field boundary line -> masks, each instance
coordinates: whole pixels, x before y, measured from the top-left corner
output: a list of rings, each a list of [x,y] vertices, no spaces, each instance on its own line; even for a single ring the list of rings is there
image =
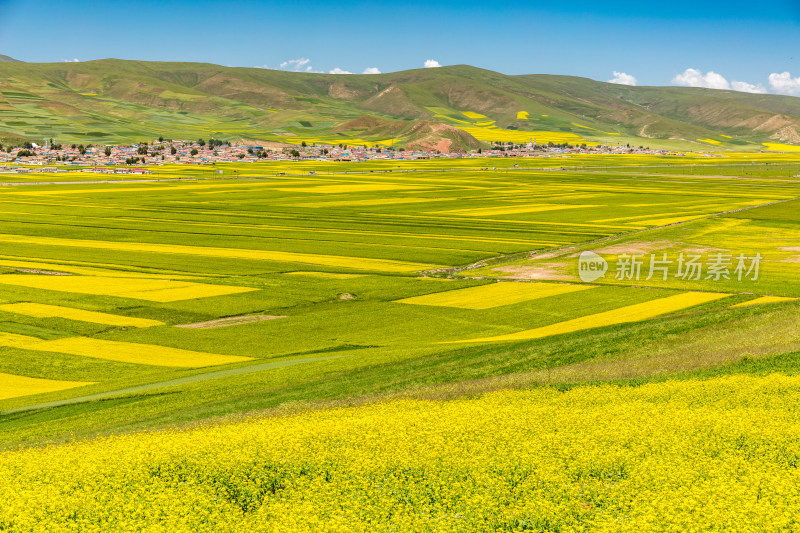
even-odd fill
[[[15,414],[29,411],[47,409],[109,398],[181,385],[246,374],[301,364],[341,358],[346,356],[338,356],[321,357],[297,359],[258,364],[176,378],[170,380],[128,387],[121,389],[59,400],[28,405],[0,411],[0,416]]]

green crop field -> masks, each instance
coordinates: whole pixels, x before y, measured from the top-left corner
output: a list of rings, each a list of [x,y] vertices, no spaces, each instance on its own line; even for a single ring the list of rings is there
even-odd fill
[[[178,423],[297,403],[343,401],[407,390],[431,392],[446,383],[471,383],[470,387],[654,377],[722,369],[746,356],[757,360],[797,350],[791,317],[798,307],[796,198],[800,198],[799,160],[786,155],[749,155],[722,158],[630,156],[518,160],[466,160],[352,164],[310,163],[160,167],[150,181],[103,183],[86,173],[59,174],[60,186],[44,175],[4,176],[6,182],[24,183],[0,188],[0,424],[4,446]],[[678,258],[681,253],[700,253],[707,262],[715,252],[748,259],[761,254],[760,273],[737,276],[731,263],[727,279],[647,277],[650,256]],[[596,251],[612,265],[606,276],[585,284],[578,278],[578,258],[582,251]],[[640,277],[614,275],[627,253],[642,262]],[[750,338],[770,321],[779,323],[768,342]],[[691,356],[676,358],[667,347],[684,344]],[[732,339],[724,349],[714,343],[721,331]]]
[[[720,156],[586,156],[350,163],[305,162],[155,167],[152,177],[123,179],[83,173],[0,175],[0,470],[6,474],[0,481],[0,530],[373,531],[377,528],[416,531],[642,531],[657,523],[671,529],[796,530],[797,392],[800,388],[800,283],[800,158],[788,154],[750,154]]]

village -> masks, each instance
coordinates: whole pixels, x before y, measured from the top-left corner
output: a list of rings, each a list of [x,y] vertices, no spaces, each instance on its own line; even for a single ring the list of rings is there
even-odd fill
[[[212,139],[208,141],[168,140],[161,139],[126,145],[58,144],[51,141],[43,145],[27,143],[20,147],[0,147],[0,169],[17,173],[65,171],[81,167],[85,171],[108,174],[150,174],[147,166],[167,164],[207,165],[235,162],[252,163],[263,161],[339,161],[356,162],[376,160],[414,160],[487,157],[548,157],[579,153],[616,154],[629,153],[663,155],[673,152],[626,146],[546,145],[516,145],[511,143],[492,146],[492,148],[448,153],[430,150],[396,148],[378,145],[369,146],[327,145],[284,145],[276,143],[234,143]]]

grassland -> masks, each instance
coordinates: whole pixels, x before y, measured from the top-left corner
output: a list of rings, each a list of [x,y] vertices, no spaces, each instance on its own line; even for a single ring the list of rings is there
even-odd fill
[[[800,369],[798,261],[799,160],[788,154],[733,154],[718,158],[620,156],[326,165],[315,163],[216,166],[223,175],[189,167],[160,167],[153,178],[176,181],[100,183],[64,177],[65,184],[27,183],[0,188],[0,445],[0,469],[12,473],[0,481],[0,525],[12,531],[31,531],[36,523],[85,530],[144,528],[170,523],[175,530],[369,530],[377,525],[404,530],[586,530],[637,531],[659,520],[677,529],[759,523],[764,530],[791,530],[797,503],[789,490],[797,457],[793,397]],[[761,256],[759,276],[686,279],[671,276],[614,277],[623,258],[682,254]],[[606,276],[584,283],[578,276],[580,254],[596,251],[611,264]],[[116,436],[39,450],[34,445],[158,428],[164,432]]]
[[[41,64],[0,62],[0,143],[40,142],[50,138],[67,143],[128,143],[159,138],[193,139],[206,138],[316,144],[387,145],[433,149],[444,146],[459,150],[495,142],[639,145],[671,149],[731,151],[796,150],[800,119],[800,107],[793,97],[674,87],[630,87],[567,76],[511,76],[463,65],[365,76],[286,72],[253,68],[232,68],[206,64],[105,60],[66,64]]]

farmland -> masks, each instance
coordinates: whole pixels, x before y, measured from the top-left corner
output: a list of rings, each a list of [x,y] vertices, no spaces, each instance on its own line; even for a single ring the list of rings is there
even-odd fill
[[[17,474],[0,481],[0,495],[15,495],[0,513],[0,523],[23,531],[46,519],[84,530],[142,528],[167,520],[180,529],[270,528],[278,515],[287,529],[311,530],[335,516],[344,531],[374,521],[408,529],[524,530],[535,529],[634,531],[657,514],[676,509],[685,490],[693,491],[710,524],[768,524],[791,530],[798,503],[788,491],[797,457],[794,399],[800,367],[798,258],[800,161],[794,154],[750,154],[702,156],[574,156],[559,158],[346,163],[243,164],[157,167],[151,181],[100,183],[87,174],[49,176],[1,177],[22,184],[0,187],[0,447],[0,468]],[[605,276],[582,282],[578,265],[584,252],[595,252],[610,264]],[[703,261],[702,276],[676,276],[680,254]],[[44,494],[37,480],[50,466],[59,498]],[[671,527],[684,530],[691,517],[679,509],[670,515]],[[27,447],[88,437],[100,439],[39,450]],[[720,253],[728,269],[716,276],[709,265]],[[722,494],[741,478],[753,479],[733,494]],[[666,258],[664,276],[647,268]],[[641,273],[624,269],[632,259],[641,261]],[[735,271],[737,255],[749,269]],[[125,434],[155,427],[163,432]]]

